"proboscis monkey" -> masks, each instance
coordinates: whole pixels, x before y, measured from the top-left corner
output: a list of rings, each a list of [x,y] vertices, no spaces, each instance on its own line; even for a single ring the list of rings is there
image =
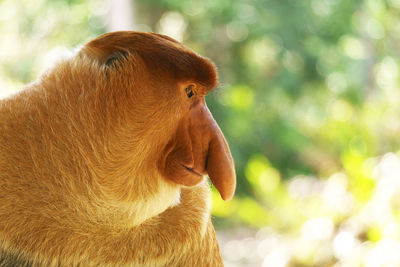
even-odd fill
[[[217,85],[217,73],[211,61],[198,55],[169,37],[153,33],[115,32],[102,35],[82,47],[73,57],[60,61],[37,80],[16,94],[0,101],[0,266],[223,266],[209,213],[210,199],[209,185],[203,176],[208,175],[224,200],[232,199],[236,182],[234,166],[229,147],[206,105],[204,96]]]

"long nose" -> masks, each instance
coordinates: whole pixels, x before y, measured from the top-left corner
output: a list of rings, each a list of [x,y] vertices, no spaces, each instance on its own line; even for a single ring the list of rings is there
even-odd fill
[[[212,182],[224,200],[230,200],[233,196],[236,185],[236,176],[233,158],[226,140],[223,134],[206,105],[204,100],[191,110],[190,122],[191,128],[191,135],[193,148],[193,152],[198,152],[193,154],[195,158],[193,162],[204,162],[206,171]],[[203,160],[196,160],[196,155],[204,157]]]

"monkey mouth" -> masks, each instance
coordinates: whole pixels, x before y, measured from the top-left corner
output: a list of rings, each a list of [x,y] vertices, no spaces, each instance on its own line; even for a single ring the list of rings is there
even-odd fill
[[[182,164],[181,165],[184,169],[192,174],[197,176],[202,177],[203,175],[197,172],[192,168],[186,166]]]

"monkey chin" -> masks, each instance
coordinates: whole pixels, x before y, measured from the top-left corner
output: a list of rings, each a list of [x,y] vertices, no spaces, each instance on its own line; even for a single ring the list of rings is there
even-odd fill
[[[127,217],[122,227],[127,228],[137,226],[141,224],[149,219],[158,215],[170,208],[172,208],[180,204],[181,188],[169,183],[160,177],[160,185],[159,190],[157,194],[143,200],[135,201],[127,203],[129,207],[129,211],[126,213]]]

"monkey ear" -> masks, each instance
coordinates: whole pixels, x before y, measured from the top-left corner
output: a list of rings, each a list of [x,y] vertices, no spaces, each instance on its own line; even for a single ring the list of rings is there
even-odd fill
[[[106,58],[104,62],[105,66],[110,67],[115,67],[119,64],[117,63],[121,63],[128,58],[128,54],[129,55],[127,51],[118,51],[114,52]]]

